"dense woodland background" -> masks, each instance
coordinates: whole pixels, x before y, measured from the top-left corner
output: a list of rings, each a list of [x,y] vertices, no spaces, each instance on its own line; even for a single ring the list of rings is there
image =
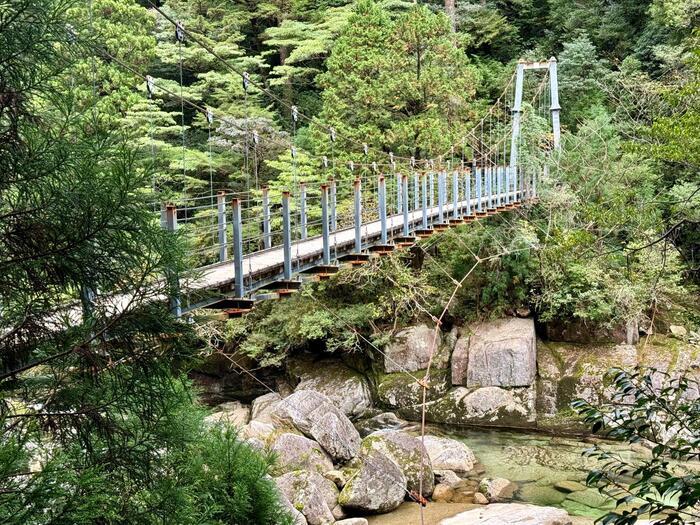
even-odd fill
[[[246,2],[214,0],[156,2],[225,60],[218,60],[190,40],[178,45],[171,23],[155,13],[147,0],[0,0],[0,312],[0,520],[7,523],[276,523],[284,520],[265,472],[271,458],[261,458],[227,432],[202,429],[203,410],[185,374],[213,352],[232,352],[263,365],[279,365],[295,349],[371,353],[362,336],[380,344],[411,317],[440,312],[453,287],[443,272],[460,279],[479,259],[450,311],[450,324],[529,308],[540,322],[583,323],[590,331],[634,323],[649,330],[677,321],[697,330],[700,222],[700,2],[696,0],[582,0],[447,1],[444,5],[396,0]],[[212,189],[256,190],[265,183],[278,192],[297,176],[315,184],[329,175],[316,156],[327,155],[336,161],[335,177],[350,178],[346,160],[385,161],[388,152],[426,160],[450,148],[499,96],[519,58],[546,59],[554,55],[559,60],[564,147],[542,187],[541,202],[525,216],[447,234],[417,272],[394,257],[339,276],[332,285],[320,284],[280,306],[269,301],[240,321],[179,323],[153,298],[163,291],[153,285],[162,274],[187,267],[184,246],[161,229],[152,211],[153,189],[161,200],[208,195]],[[64,318],[62,304],[87,297],[91,289],[105,293],[83,320]],[[110,315],[109,293],[136,289],[134,301],[118,316]],[[166,89],[213,110],[214,122],[170,96]],[[234,69],[249,72],[252,82],[274,92],[274,100],[252,85],[247,93]],[[293,123],[288,105],[313,118]],[[159,87],[150,94],[142,76],[151,75]],[[289,144],[299,149],[293,176]],[[330,142],[325,126],[335,127],[339,140]],[[365,158],[362,143],[372,148]]]

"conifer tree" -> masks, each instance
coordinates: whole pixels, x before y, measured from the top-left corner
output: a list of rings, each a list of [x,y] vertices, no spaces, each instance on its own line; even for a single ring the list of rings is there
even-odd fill
[[[267,472],[271,458],[260,456],[228,431],[209,431],[202,423],[204,412],[192,399],[192,389],[183,374],[192,363],[198,344],[189,326],[171,315],[163,299],[170,291],[163,276],[182,271],[181,243],[177,237],[163,230],[150,205],[149,174],[140,169],[135,152],[112,114],[103,119],[95,108],[106,111],[118,97],[100,104],[92,96],[110,98],[120,87],[102,94],[75,82],[94,47],[76,38],[77,26],[68,14],[79,5],[71,0],[20,0],[1,13],[4,25],[0,38],[0,210],[0,522],[15,525],[66,525],[78,523],[258,523],[268,525],[288,522]]]

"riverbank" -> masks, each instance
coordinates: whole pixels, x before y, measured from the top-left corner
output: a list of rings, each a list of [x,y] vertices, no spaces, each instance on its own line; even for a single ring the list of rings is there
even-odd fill
[[[665,371],[687,370],[698,362],[697,349],[660,335],[648,345],[617,343],[586,345],[540,340],[531,318],[506,318],[438,333],[437,344],[433,349],[433,330],[423,323],[401,329],[386,345],[380,360],[361,355],[320,356],[310,352],[290,356],[279,371],[266,370],[265,384],[274,383],[277,391],[220,405],[209,422],[225,421],[241,427],[241,436],[255,447],[275,453],[278,459],[272,474],[290,510],[296,513],[298,525],[324,525],[350,517],[383,515],[397,523],[424,499],[433,524],[438,523],[452,512],[478,505],[486,512],[504,512],[494,504],[511,504],[529,514],[547,506],[554,515],[595,519],[614,508],[616,502],[585,486],[586,475],[597,463],[581,454],[597,440],[573,416],[568,404],[577,396],[594,403],[606,400],[609,394],[603,377],[609,366],[652,366]],[[426,441],[419,439],[423,384],[415,379],[425,377],[429,361],[433,365],[426,384]],[[631,461],[645,450],[633,450],[613,442],[604,445]],[[232,383],[225,388],[250,394],[245,384]],[[209,389],[211,398],[225,394],[223,387],[218,393]]]

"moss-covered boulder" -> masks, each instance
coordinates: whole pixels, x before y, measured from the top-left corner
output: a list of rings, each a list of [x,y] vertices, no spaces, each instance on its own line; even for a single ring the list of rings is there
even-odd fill
[[[333,469],[333,463],[330,457],[316,442],[298,434],[282,433],[275,440],[269,450],[277,455],[277,460],[273,468],[272,475],[278,475],[297,470],[303,470],[323,474]]]
[[[353,418],[359,416],[372,407],[372,396],[368,381],[364,374],[352,369],[339,360],[327,359],[295,358],[288,363],[287,368],[292,377],[299,381],[296,390],[312,390],[325,395],[347,416]]]
[[[398,332],[391,342],[385,347],[384,370],[388,373],[407,371],[411,372],[426,369],[432,357],[432,365],[436,368],[446,368],[448,364],[451,350],[450,345],[446,344],[440,331],[435,332],[434,327],[423,324],[408,327]]]
[[[435,401],[426,403],[426,420],[435,423],[462,425],[469,424],[479,424],[495,426],[513,426],[517,427],[534,426],[536,422],[535,397],[535,387],[528,387],[507,389],[496,387],[488,387],[473,389],[457,387],[450,390],[446,395]],[[421,405],[416,405],[397,410],[400,416],[410,419],[418,419],[421,414]]]
[[[414,378],[405,373],[400,373],[383,374],[378,377],[377,396],[380,403],[389,408],[394,409],[422,403],[423,388]],[[429,386],[427,393],[426,400],[433,401],[444,395],[449,389],[449,369],[433,369],[430,373]],[[421,379],[425,376],[425,370],[420,370],[413,374]]]
[[[345,470],[348,480],[338,498],[338,503],[346,510],[364,513],[385,513],[396,509],[404,500],[406,493],[406,477],[395,463],[382,453],[376,450],[370,450],[369,452],[355,459],[350,467]]]
[[[309,525],[329,525],[336,521],[331,510],[336,506],[338,498],[338,491],[334,484],[317,473],[302,471],[294,471],[275,478],[276,486],[294,508],[303,514]]]
[[[408,490],[418,492],[420,487],[422,471],[422,494],[426,497],[431,496],[434,486],[434,475],[429,455],[427,451],[423,446],[419,438],[402,431],[392,430],[382,430],[373,433],[363,439],[361,447],[361,454],[368,454],[372,451],[379,451],[397,465],[406,478]]]

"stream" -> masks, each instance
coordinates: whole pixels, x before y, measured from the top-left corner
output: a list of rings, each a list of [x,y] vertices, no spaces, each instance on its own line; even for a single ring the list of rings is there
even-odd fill
[[[519,487],[514,496],[514,500],[540,505],[559,507],[564,509],[573,516],[597,518],[613,507],[613,501],[600,495],[596,490],[587,488],[568,493],[554,488],[560,482],[575,482],[584,485],[587,472],[598,464],[595,459],[582,456],[582,452],[593,445],[578,438],[563,437],[501,430],[463,429],[441,429],[444,435],[462,441],[470,447],[486,472],[480,477],[500,477],[509,479]],[[604,447],[608,450],[613,450],[624,458],[629,459],[642,454],[631,450],[624,444],[605,442]]]

